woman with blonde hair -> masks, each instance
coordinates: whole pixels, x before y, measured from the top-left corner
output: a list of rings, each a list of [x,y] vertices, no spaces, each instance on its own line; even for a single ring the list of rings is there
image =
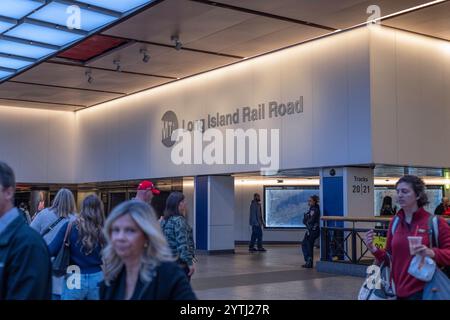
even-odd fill
[[[104,273],[104,281],[100,287],[100,299],[105,300],[192,300],[196,299],[191,287],[182,271],[173,260],[172,255],[152,208],[148,204],[135,200],[131,200],[118,205],[107,218],[104,229],[107,245],[103,251]]]
[[[31,223],[30,226],[40,233],[43,237],[47,245],[51,243],[65,223],[75,218],[76,212],[76,206],[73,194],[69,189],[61,188],[57,193],[52,203],[52,206],[44,209],[37,214]],[[53,277],[52,294],[52,299],[59,300],[61,296],[63,277]]]
[[[69,265],[78,267],[80,272],[80,282],[78,287],[68,289],[66,280],[63,285],[61,300],[99,300],[99,282],[103,279],[101,251],[104,247],[105,241],[102,231],[104,220],[103,204],[97,195],[93,194],[86,197],[83,201],[80,214],[75,221],[66,223],[60,230],[53,241],[49,244],[49,250],[52,256],[56,256],[63,245],[66,234],[69,241],[70,255],[70,260]],[[66,278],[70,275],[69,273]]]

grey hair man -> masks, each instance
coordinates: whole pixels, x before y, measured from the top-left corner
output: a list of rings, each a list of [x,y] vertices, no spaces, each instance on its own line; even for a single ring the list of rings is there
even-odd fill
[[[14,205],[14,196],[16,184],[13,170],[5,163],[0,161],[0,276],[0,296],[0,300],[39,300],[51,298],[51,266],[48,248],[39,233],[29,227],[24,217]]]

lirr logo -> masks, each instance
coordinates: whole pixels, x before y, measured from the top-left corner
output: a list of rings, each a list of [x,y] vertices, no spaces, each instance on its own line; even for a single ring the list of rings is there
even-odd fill
[[[171,139],[173,131],[177,130],[179,127],[178,119],[176,115],[173,111],[167,111],[163,116],[161,120],[162,120],[163,125],[162,130],[162,141],[163,145],[169,148],[173,146],[176,142],[176,141]]]

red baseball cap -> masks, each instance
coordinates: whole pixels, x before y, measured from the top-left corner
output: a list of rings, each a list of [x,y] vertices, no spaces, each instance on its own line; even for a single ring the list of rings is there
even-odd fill
[[[154,185],[151,181],[150,181],[144,180],[146,181],[142,181],[138,186],[137,190],[151,190],[154,195],[159,195],[160,193],[160,192]]]

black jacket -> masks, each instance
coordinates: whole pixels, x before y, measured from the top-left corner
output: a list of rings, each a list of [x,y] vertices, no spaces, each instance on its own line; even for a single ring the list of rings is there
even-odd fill
[[[317,205],[313,205],[315,206],[311,206],[308,212],[304,214],[303,223],[306,227],[309,232],[318,232],[320,228],[320,207]]]
[[[0,300],[36,300],[51,299],[51,264],[47,246],[39,233],[28,226],[23,216],[21,215],[14,219],[11,223],[0,235]]]
[[[257,200],[252,200],[250,207],[249,224],[251,226],[262,226],[263,224],[262,211],[260,202],[256,201]]]
[[[175,262],[163,262],[156,269],[156,274],[150,283],[143,283],[139,278],[137,283],[131,300],[196,300],[196,297],[191,287],[185,274]],[[125,298],[126,286],[126,271],[124,267],[116,279],[108,287],[103,280],[100,284],[100,300],[122,300]]]
[[[444,211],[445,211],[444,209],[444,205],[445,204],[441,203],[436,208],[434,212],[434,215],[443,215]]]

